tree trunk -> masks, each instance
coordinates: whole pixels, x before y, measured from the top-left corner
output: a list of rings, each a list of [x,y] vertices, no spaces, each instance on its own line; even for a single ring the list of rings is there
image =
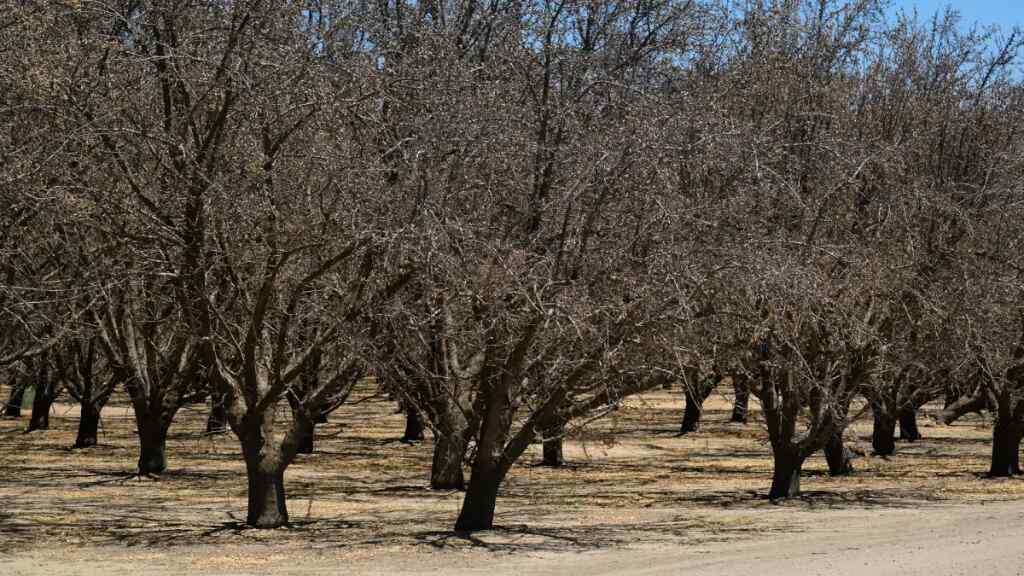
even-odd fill
[[[952,405],[959,400],[962,395],[956,386],[949,382],[948,381],[944,389],[944,410],[947,409]]]
[[[100,419],[100,408],[96,406],[94,402],[90,401],[85,401],[80,404],[81,412],[78,430],[74,448],[85,448],[97,445],[98,435],[98,430]]]
[[[247,464],[248,488],[248,498],[247,525],[256,528],[277,528],[288,524],[288,516],[285,497],[283,474],[283,468],[274,466],[264,466],[257,463]]]
[[[558,468],[565,464],[563,453],[563,447],[564,425],[559,425],[546,430],[542,435],[545,439],[543,442],[543,458],[541,464],[542,466]]]
[[[302,430],[296,452],[300,454],[310,454],[314,453],[315,426],[317,422],[313,421],[309,425],[307,430]]]
[[[679,434],[682,435],[699,430],[703,400],[699,392],[692,390],[690,386],[684,386],[685,404],[685,408]]]
[[[8,418],[20,418],[21,414],[21,408],[26,387],[23,380],[12,385],[8,401],[4,409],[3,417]]]
[[[768,497],[773,500],[794,497],[800,495],[800,477],[803,459],[788,450],[776,449],[773,453],[774,467],[772,484]]]
[[[911,442],[921,439],[921,435],[918,428],[917,421],[917,409],[911,406],[900,411],[899,414],[900,439]]]
[[[700,428],[700,404],[702,404],[698,399],[697,395],[690,392],[689,386],[684,386],[686,399],[686,408],[683,412],[683,422],[679,426],[679,435],[688,434]]]
[[[829,440],[824,450],[829,469],[830,476],[842,476],[851,474],[854,470],[852,462],[852,451],[844,445],[841,431],[831,435]]]
[[[418,410],[411,404],[405,405],[406,419],[406,424],[404,433],[401,442],[407,442],[420,441],[424,440],[424,427]]]
[[[38,430],[48,430],[49,426],[49,413],[55,398],[50,385],[44,383],[37,385],[33,399],[32,412],[26,433]]]
[[[1018,426],[1004,424],[997,420],[993,428],[993,437],[991,465],[989,475],[993,477],[1006,477],[1021,474],[1021,470],[1019,462],[1019,455],[1022,433]]]
[[[872,437],[872,446],[874,451],[877,455],[884,456],[892,455],[895,451],[895,437],[896,419],[880,408],[873,408],[874,421]]]
[[[467,444],[461,433],[435,433],[432,467],[431,472],[431,488],[441,490],[462,490],[465,486],[463,465]]]
[[[492,529],[498,491],[502,479],[502,475],[496,465],[479,465],[474,467],[459,516],[455,526],[455,531],[469,531],[488,530]]]
[[[734,377],[734,390],[735,396],[733,409],[730,421],[734,423],[747,423],[747,417],[750,393],[749,385],[744,378]]]
[[[138,463],[138,473],[142,476],[147,476],[153,474],[157,475],[165,471],[167,466],[166,449],[167,427],[156,423],[148,426],[139,426],[140,452]]]
[[[215,433],[227,431],[227,412],[224,395],[219,393],[212,393],[210,396],[211,405],[206,426],[206,433]]]

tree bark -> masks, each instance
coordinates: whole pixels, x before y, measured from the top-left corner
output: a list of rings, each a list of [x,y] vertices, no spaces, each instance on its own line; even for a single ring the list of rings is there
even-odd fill
[[[917,421],[917,411],[916,407],[911,406],[900,411],[898,417],[900,432],[900,439],[911,442],[921,439],[921,435],[918,428]]]
[[[733,409],[730,421],[734,423],[746,423],[747,421],[750,392],[749,385],[745,378],[737,377],[733,377],[735,395]]]
[[[30,432],[38,430],[48,430],[49,426],[49,414],[54,400],[54,396],[49,385],[44,384],[36,387],[33,399],[32,412],[26,432]]]
[[[90,401],[85,401],[80,404],[81,412],[78,430],[74,448],[84,448],[96,446],[98,438],[98,430],[100,419],[100,408]]]
[[[842,476],[851,474],[854,470],[852,462],[852,451],[848,448],[844,444],[841,432],[832,434],[824,450],[829,469],[830,476]]]
[[[468,446],[463,434],[455,432],[449,433],[437,433],[434,437],[434,447],[430,481],[432,489],[445,490],[462,490],[465,486],[463,466],[464,457]]]
[[[248,498],[247,525],[256,528],[277,528],[288,524],[288,516],[285,496],[283,474],[283,467],[264,464],[257,462],[247,462],[248,488]]]
[[[47,430],[49,426],[49,413],[56,396],[56,388],[54,380],[49,368],[48,356],[44,353],[38,360],[33,400],[32,412],[26,432],[31,432],[37,430]]]
[[[211,404],[206,427],[206,433],[215,433],[227,431],[227,412],[224,395],[220,393],[210,393],[210,400]]]
[[[296,451],[299,454],[310,454],[314,453],[315,439],[315,426],[317,422],[314,421],[309,424],[308,429],[300,431],[300,436]]]
[[[691,390],[689,386],[684,386],[685,404],[685,408],[679,434],[682,435],[699,430],[702,408],[703,399],[700,398],[700,394]]]
[[[469,531],[488,530],[492,529],[498,491],[502,478],[502,474],[496,465],[476,465],[473,470],[460,513],[455,526],[455,531]]]
[[[895,437],[896,419],[882,409],[878,408],[873,408],[874,422],[872,437],[872,446],[874,451],[877,455],[884,456],[892,455],[895,451]]]
[[[557,468],[565,464],[563,453],[563,447],[564,425],[560,425],[551,428],[543,432],[542,436],[546,438],[543,442],[543,456],[541,466]]]
[[[265,529],[288,525],[288,517],[284,485],[284,471],[294,458],[298,442],[304,434],[312,434],[312,420],[299,413],[281,443],[277,444],[272,433],[273,414],[272,409],[259,416],[254,416],[251,412],[233,427],[239,438],[246,464],[248,487],[248,504],[246,524],[251,527]]]
[[[3,417],[8,418],[21,418],[21,409],[23,401],[24,393],[26,386],[23,380],[12,385],[8,401],[4,409]]]
[[[1003,423],[997,420],[993,428],[993,439],[991,464],[989,473],[990,477],[1007,477],[1021,474],[1019,459],[1020,445],[1022,437],[1021,427]]]
[[[150,425],[139,426],[140,452],[138,463],[138,473],[143,476],[154,474],[159,474],[165,471],[167,466],[166,443],[168,428],[157,422]]]
[[[800,495],[800,477],[803,461],[798,455],[786,450],[776,449],[773,454],[774,466],[772,483],[769,495],[771,500],[790,498]]]
[[[406,418],[406,424],[403,436],[401,440],[403,442],[423,441],[425,437],[424,434],[424,427],[419,412],[416,407],[410,403],[405,406]]]

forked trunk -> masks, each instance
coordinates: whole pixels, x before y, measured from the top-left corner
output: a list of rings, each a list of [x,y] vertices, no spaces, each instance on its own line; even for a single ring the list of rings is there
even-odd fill
[[[166,449],[167,427],[160,424],[139,426],[140,453],[138,464],[138,473],[143,476],[155,474],[160,474],[165,471],[167,466]]]
[[[480,465],[474,467],[459,516],[455,526],[456,531],[492,530],[498,490],[502,480],[502,475],[496,466]]]
[[[830,476],[841,476],[851,474],[854,470],[852,462],[853,452],[844,445],[841,431],[831,435],[829,440],[824,449]]]
[[[790,498],[800,495],[800,478],[803,461],[804,459],[789,451],[778,449],[773,454],[774,465],[773,478],[769,496],[771,500]]]
[[[551,428],[543,433],[543,457],[541,465],[547,467],[562,467],[565,463],[563,453],[563,445],[564,425],[560,425]]]
[[[461,433],[453,432],[451,433],[437,433],[434,437],[434,447],[430,481],[432,489],[445,490],[460,490],[465,487],[463,463],[468,444]]]
[[[874,422],[872,436],[872,446],[875,454],[882,456],[888,456],[894,454],[895,450],[895,437],[896,419],[894,418],[884,410],[879,408],[873,408]]]
[[[997,420],[993,428],[993,438],[991,463],[989,475],[993,477],[1007,477],[1021,474],[1019,455],[1022,432],[1020,427],[1003,423]]]
[[[899,416],[900,439],[911,442],[921,439],[921,435],[918,428],[917,419],[917,409],[913,407],[909,407],[900,411]]]
[[[734,423],[747,423],[747,418],[750,392],[749,385],[745,378],[734,377],[734,390],[735,396],[732,414],[730,421]]]
[[[401,442],[407,442],[420,441],[424,440],[424,427],[418,410],[410,404],[405,407],[406,417],[406,424],[403,436]]]
[[[100,409],[92,401],[83,401],[80,405],[81,409],[81,413],[76,440],[73,448],[85,448],[97,445],[98,434],[98,430],[100,419]]]

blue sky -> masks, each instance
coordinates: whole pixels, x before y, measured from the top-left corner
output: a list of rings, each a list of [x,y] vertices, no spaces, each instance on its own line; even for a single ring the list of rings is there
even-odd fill
[[[891,0],[894,9],[903,9],[909,12],[916,7],[922,16],[928,16],[948,5],[959,11],[963,16],[965,25],[975,21],[984,24],[997,24],[1007,31],[1015,25],[1024,28],[1024,0]]]

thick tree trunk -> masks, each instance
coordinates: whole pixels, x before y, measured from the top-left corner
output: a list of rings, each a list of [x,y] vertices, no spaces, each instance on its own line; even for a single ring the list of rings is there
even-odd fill
[[[248,487],[248,507],[246,524],[255,528],[277,528],[288,524],[288,516],[285,497],[283,471],[280,467],[267,467],[255,463],[247,465]]]
[[[993,477],[1006,477],[1021,474],[1019,459],[1020,445],[1022,437],[1022,430],[1017,426],[1004,424],[997,420],[993,428],[993,437],[991,465],[989,475]]]
[[[911,406],[900,411],[898,417],[900,432],[900,439],[911,442],[921,439],[921,435],[918,428],[917,421],[917,409]]]
[[[77,435],[74,448],[84,448],[96,446],[98,438],[98,430],[100,419],[100,408],[90,401],[86,401],[80,403],[81,413]]]
[[[746,423],[748,411],[750,392],[749,385],[745,378],[733,377],[735,395],[733,409],[730,421],[734,423]]]
[[[401,440],[405,442],[421,441],[424,440],[424,427],[418,410],[411,404],[407,404],[405,408],[406,416],[406,424],[403,436]]]
[[[895,437],[896,419],[881,409],[873,408],[874,422],[872,436],[872,446],[875,453],[881,456],[888,456],[894,454],[895,450]]]
[[[790,498],[800,495],[800,477],[803,459],[787,450],[776,449],[773,454],[774,465],[773,478],[769,496],[771,500]]]
[[[21,382],[16,382],[12,387],[10,392],[9,399],[4,409],[3,417],[8,418],[20,418],[25,389],[26,387],[23,381]]]
[[[500,471],[494,466],[474,466],[460,513],[455,526],[455,531],[469,531],[488,530],[492,529],[498,491],[502,478]]]
[[[445,490],[462,490],[465,486],[463,465],[467,444],[462,434],[453,432],[454,433],[437,433],[434,437],[434,447],[430,481],[432,489]]]
[[[542,449],[543,455],[541,466],[558,468],[564,465],[563,448],[564,425],[558,425],[547,430],[541,435],[545,438]]]
[[[214,433],[225,432],[227,429],[227,410],[224,395],[219,393],[212,393],[210,396],[211,405],[206,426],[206,433]]]
[[[824,450],[829,469],[830,476],[841,476],[851,474],[854,470],[852,459],[853,455],[851,450],[845,446],[843,440],[841,432],[832,434]]]
[[[165,471],[167,466],[166,449],[167,428],[159,424],[139,427],[140,453],[138,464],[138,473],[143,476],[154,474],[158,475]]]

